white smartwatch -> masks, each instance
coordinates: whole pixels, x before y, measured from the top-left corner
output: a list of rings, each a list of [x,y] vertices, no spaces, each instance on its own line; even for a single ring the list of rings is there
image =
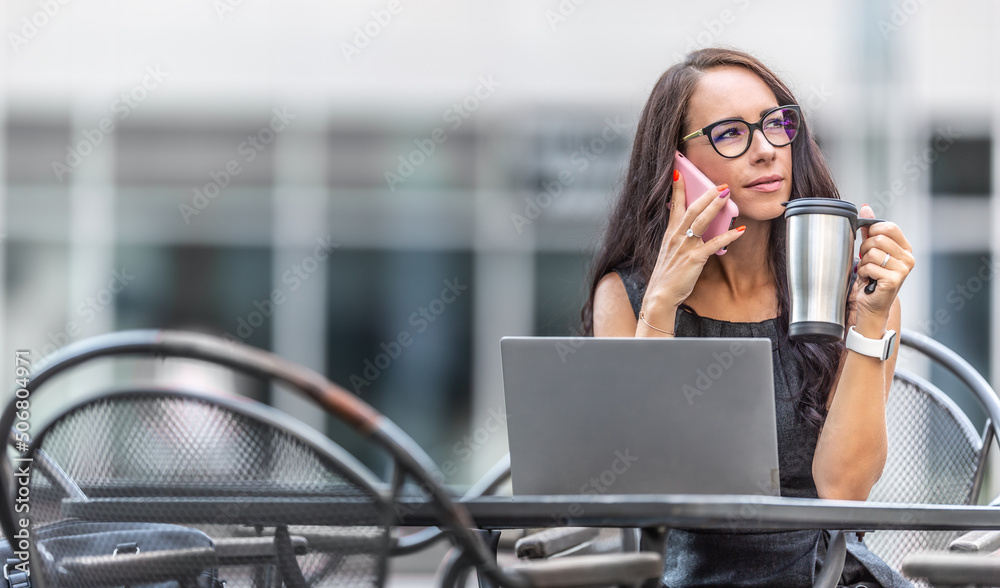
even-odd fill
[[[877,358],[884,361],[891,357],[895,350],[896,332],[892,330],[887,330],[881,339],[872,339],[865,337],[856,331],[854,326],[851,326],[848,331],[845,343],[847,349],[866,356]]]

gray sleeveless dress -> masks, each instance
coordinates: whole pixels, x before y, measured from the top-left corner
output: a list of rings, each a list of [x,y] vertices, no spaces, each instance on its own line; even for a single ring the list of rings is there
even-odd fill
[[[774,532],[744,531],[738,532],[671,529],[666,540],[664,585],[670,588],[704,586],[781,587],[812,586],[823,562],[830,536],[828,531],[815,530]],[[799,388],[801,380],[786,347],[780,341],[775,318],[759,322],[737,323],[702,317],[683,306],[676,314],[675,331],[677,337],[750,337],[767,338],[772,340],[780,482],[780,495],[790,497],[819,498],[810,469],[819,433],[808,425],[797,412],[795,393]],[[910,583],[867,548],[855,533],[847,533],[847,556],[840,584],[850,586],[913,587]],[[617,270],[623,282],[637,318],[646,286],[636,272],[626,268]]]

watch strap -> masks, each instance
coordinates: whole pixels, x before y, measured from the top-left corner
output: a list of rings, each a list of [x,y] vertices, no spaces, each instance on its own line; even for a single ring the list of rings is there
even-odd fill
[[[851,326],[848,331],[845,343],[846,348],[862,355],[877,358],[883,361],[891,357],[894,351],[896,334],[895,330],[887,330],[881,339],[872,339],[865,337],[856,331],[854,326]]]

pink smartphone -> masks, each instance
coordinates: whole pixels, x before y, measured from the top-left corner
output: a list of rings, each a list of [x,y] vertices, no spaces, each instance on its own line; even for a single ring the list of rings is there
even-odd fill
[[[693,202],[703,195],[710,189],[714,189],[717,185],[707,178],[700,170],[678,151],[675,155],[675,168],[682,174],[685,185],[686,206],[691,206]],[[733,228],[734,222],[739,213],[738,207],[729,199],[725,205],[702,235],[703,243]],[[726,248],[716,251],[716,255],[722,255],[726,253]]]

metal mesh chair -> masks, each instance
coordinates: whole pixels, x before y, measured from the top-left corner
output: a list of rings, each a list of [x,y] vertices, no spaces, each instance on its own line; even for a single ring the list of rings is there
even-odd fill
[[[66,410],[38,434],[25,458],[35,460],[40,450],[61,469],[62,480],[54,481],[45,475],[33,476],[28,486],[33,506],[27,530],[33,536],[76,519],[123,523],[146,522],[194,524],[222,550],[255,544],[244,531],[253,524],[261,553],[256,557],[215,555],[216,567],[224,567],[220,576],[231,586],[266,585],[292,573],[306,586],[377,585],[383,580],[392,510],[377,489],[379,484],[362,466],[323,436],[301,430],[301,425],[279,413],[251,403],[181,391],[142,389],[107,393]],[[37,549],[40,560],[52,563],[39,568],[50,586],[99,586],[116,579],[114,573],[136,574],[131,555],[117,557],[124,564],[115,572],[99,568],[96,561],[84,566],[79,560],[92,555],[92,545],[78,542],[58,550]],[[328,516],[313,515],[309,520],[326,520],[327,525],[302,525],[302,510],[328,498],[338,498],[334,521]],[[146,556],[164,550],[160,534],[140,532],[135,547]],[[161,558],[149,562],[149,573],[155,576],[169,575],[175,562]],[[308,551],[288,561],[280,561],[281,541],[293,552],[292,536]],[[81,491],[72,497],[62,496],[61,487],[72,483]],[[78,560],[77,570],[70,573],[67,561]],[[126,530],[119,539],[128,544]]]
[[[901,345],[920,352],[958,377],[982,405],[989,419],[984,433],[980,436],[960,408],[938,388],[924,379],[903,370],[896,371],[887,406],[888,454],[882,476],[869,495],[871,501],[938,504],[977,504],[981,490],[987,453],[996,435],[996,424],[1000,418],[1000,405],[994,392],[982,377],[963,359],[943,345],[923,335],[904,330],[901,334]],[[865,540],[871,550],[898,570],[905,555],[916,551],[946,549],[959,532],[943,531],[878,531],[866,535]]]
[[[505,571],[523,576],[534,586],[554,588],[571,588],[588,586],[657,584],[663,569],[663,559],[661,553],[639,552],[639,535],[637,529],[562,527],[554,527],[543,530],[522,530],[526,534],[515,542],[514,550],[519,562],[503,567]],[[440,568],[440,586],[447,588],[465,586],[469,575],[474,567],[461,550],[453,549],[447,555]],[[469,498],[491,494],[511,476],[510,455],[506,454],[464,495]],[[422,531],[401,540],[400,549],[409,552],[436,540],[443,532],[436,528]],[[495,549],[499,548],[501,534],[497,531],[481,531],[482,539]],[[493,585],[488,578],[480,576],[480,585],[488,588]]]
[[[470,530],[474,523],[435,480],[443,478],[423,451],[389,421],[353,395],[315,373],[266,352],[207,336],[176,332],[134,331],[96,337],[67,347],[32,378],[26,387],[34,407],[46,398],[38,388],[56,374],[96,358],[135,354],[195,358],[292,386],[391,455],[396,469],[390,484],[384,484],[332,441],[273,409],[242,399],[175,390],[135,389],[107,392],[58,412],[50,423],[36,427],[30,448],[13,462],[8,451],[2,457],[0,522],[8,539],[21,532],[33,537],[29,544],[33,586],[86,588],[111,586],[200,588],[225,579],[227,588],[256,587],[381,586],[385,580],[386,560],[398,545],[391,536],[406,479],[412,480],[424,497],[432,502],[448,537],[486,577],[502,586],[523,586],[527,583],[517,575],[501,572],[487,549]],[[11,430],[18,409],[13,399],[0,418],[0,430]],[[23,487],[31,497],[30,516],[21,515],[16,502]],[[31,463],[30,483],[16,473]]]

